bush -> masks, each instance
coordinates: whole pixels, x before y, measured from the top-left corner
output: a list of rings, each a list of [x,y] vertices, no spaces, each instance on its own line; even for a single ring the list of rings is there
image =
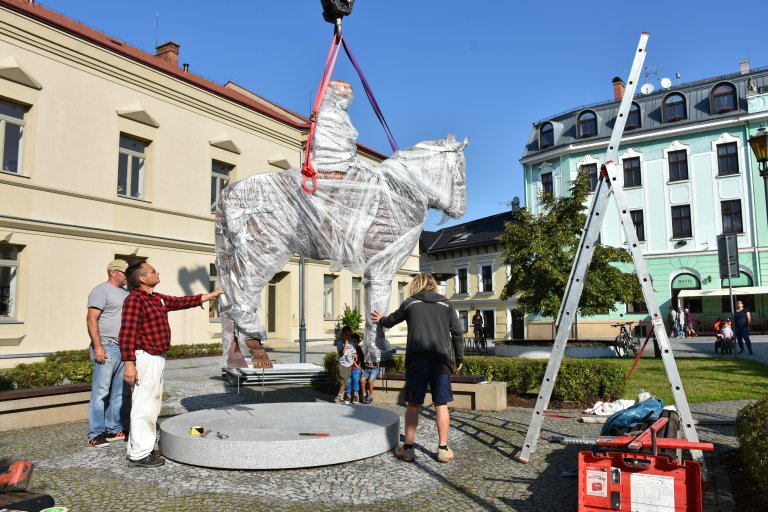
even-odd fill
[[[574,359],[566,358],[562,362],[551,398],[568,401],[583,401],[589,398],[597,398],[611,400],[620,397],[623,391],[624,369],[608,360],[590,359]],[[485,380],[506,382],[508,392],[517,395],[524,395],[538,392],[546,370],[548,360],[486,356],[464,356],[464,366],[459,374],[466,375],[482,376]],[[324,366],[334,380],[338,378],[337,364],[339,360],[335,351],[325,356]],[[405,373],[405,355],[396,355],[395,360],[396,366],[391,371],[398,373]]]
[[[338,364],[338,353],[334,351],[327,354],[326,355],[323,360],[323,366],[327,372],[330,379],[332,383],[337,383],[339,379]]]
[[[46,356],[45,361],[37,363],[22,363],[13,368],[0,371],[0,391],[7,390],[50,386],[74,383],[85,383],[91,381],[93,369],[89,349],[61,351]],[[222,355],[222,343],[207,343],[205,344],[185,344],[172,346],[166,357],[170,359],[198,357]]]
[[[768,448],[768,397],[742,408],[737,415],[736,424],[736,435],[740,444],[740,452],[742,461],[755,481],[762,484],[764,492],[768,492]]]

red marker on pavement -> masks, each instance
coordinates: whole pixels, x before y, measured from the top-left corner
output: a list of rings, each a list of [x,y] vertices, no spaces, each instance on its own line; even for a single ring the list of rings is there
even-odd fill
[[[302,432],[297,435],[304,436],[327,437],[329,436],[329,433],[319,432]]]

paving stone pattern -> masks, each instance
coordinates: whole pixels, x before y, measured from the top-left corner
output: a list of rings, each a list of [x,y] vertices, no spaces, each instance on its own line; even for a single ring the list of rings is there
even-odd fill
[[[164,467],[149,469],[128,466],[124,443],[114,443],[102,449],[86,446],[87,423],[81,422],[9,432],[0,436],[0,458],[25,459],[36,463],[30,490],[51,494],[59,505],[70,507],[72,511],[107,511],[352,510],[381,511],[417,510],[421,512],[452,510],[572,511],[577,507],[577,479],[560,475],[563,471],[576,469],[578,446],[551,445],[542,440],[528,465],[515,461],[513,455],[519,451],[528,427],[531,409],[509,408],[502,412],[453,411],[450,442],[457,459],[444,465],[434,460],[437,440],[433,409],[424,410],[417,434],[417,462],[402,463],[391,452],[352,463],[300,470],[262,471],[219,470],[182,465],[169,460]],[[239,393],[221,380],[217,371],[218,357],[169,362],[166,378],[166,394],[160,420],[184,412],[225,405],[287,401],[330,401],[334,397],[307,387],[243,388]],[[707,458],[713,485],[705,494],[704,511],[734,511],[728,476],[716,453]],[[576,422],[577,411],[561,411],[572,418],[546,418],[543,435],[597,436],[600,426]],[[701,426],[697,429],[702,440],[715,442],[719,454],[737,446],[733,426]],[[748,401],[691,405],[695,418],[732,418]],[[321,359],[327,350],[310,353],[310,361]],[[296,352],[271,355],[296,360]],[[392,405],[389,409],[403,416],[404,408]]]

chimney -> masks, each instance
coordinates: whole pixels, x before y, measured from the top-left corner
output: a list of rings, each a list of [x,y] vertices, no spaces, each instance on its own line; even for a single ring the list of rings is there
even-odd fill
[[[172,63],[178,66],[179,51],[180,45],[174,42],[170,41],[156,47],[156,52],[155,56]]]
[[[745,75],[743,74],[748,74],[750,70],[749,61],[750,60],[744,60],[740,62],[740,74]]]
[[[189,72],[189,70],[190,64],[186,63],[184,63],[183,66],[183,70],[185,73]]]
[[[614,97],[615,101],[622,101],[625,90],[625,85],[623,81],[620,77],[614,77],[612,81],[613,86],[614,90]]]

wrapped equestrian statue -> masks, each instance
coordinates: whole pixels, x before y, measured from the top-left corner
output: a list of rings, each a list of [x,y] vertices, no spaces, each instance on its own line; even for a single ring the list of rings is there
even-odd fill
[[[439,210],[454,218],[463,215],[466,207],[465,162],[463,151],[468,141],[456,141],[451,134],[446,139],[421,142],[408,149],[398,151],[377,166],[357,157],[356,132],[347,113],[353,95],[351,87],[343,81],[330,82],[319,112],[311,153],[313,165],[317,172],[318,186],[314,194],[304,193],[301,183],[302,173],[296,169],[280,172],[261,173],[230,185],[221,192],[216,211],[216,257],[220,284],[225,293],[221,298],[220,310],[224,356],[223,366],[245,367],[245,359],[233,363],[232,355],[254,349],[254,367],[271,366],[258,342],[267,338],[260,317],[262,287],[296,254],[331,262],[331,271],[339,271],[343,265],[363,276],[365,291],[365,326],[364,349],[368,359],[381,362],[392,358],[393,353],[381,327],[371,324],[371,310],[388,311],[392,278],[416,247],[429,209]]]

